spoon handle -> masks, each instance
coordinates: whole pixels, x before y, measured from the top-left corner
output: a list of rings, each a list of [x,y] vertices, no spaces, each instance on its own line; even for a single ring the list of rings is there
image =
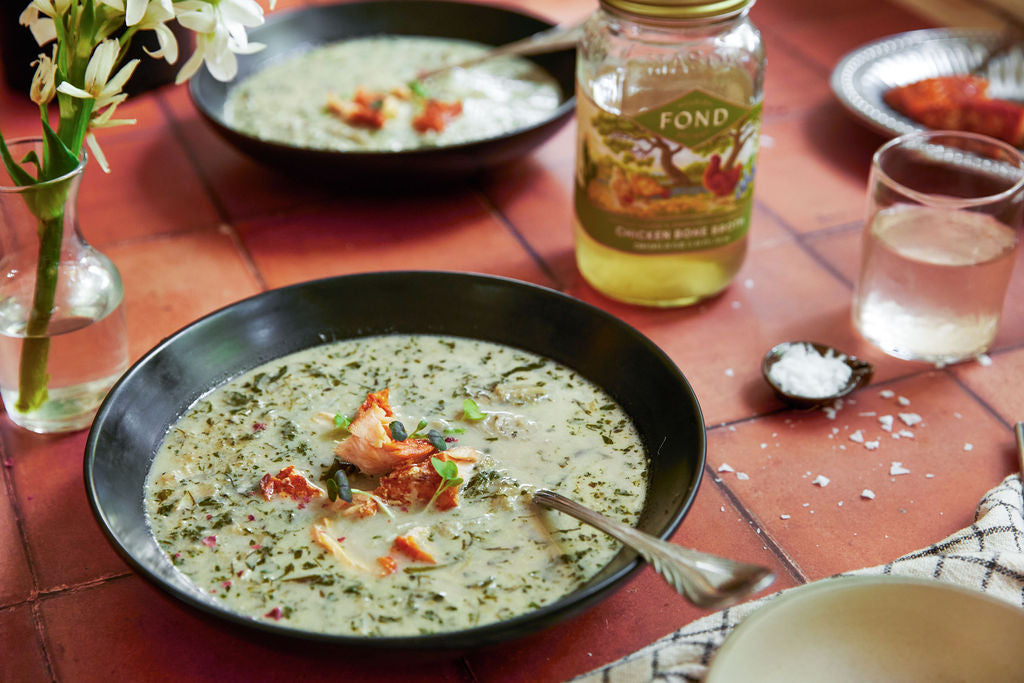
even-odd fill
[[[423,81],[438,74],[452,69],[469,67],[499,56],[512,55],[525,56],[557,51],[574,47],[582,35],[582,24],[570,26],[556,26],[511,43],[496,47],[476,58],[419,73],[419,80]]]
[[[766,568],[728,559],[669,543],[639,530],[608,518],[548,489],[537,489],[533,495],[534,502],[566,513],[608,534],[634,550],[677,591],[697,606],[709,608],[720,608],[737,602],[746,596],[767,586],[774,580],[774,575]]]

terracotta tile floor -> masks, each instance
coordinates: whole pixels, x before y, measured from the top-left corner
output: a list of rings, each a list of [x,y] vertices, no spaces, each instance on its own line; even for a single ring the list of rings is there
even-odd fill
[[[441,193],[373,196],[329,183],[312,185],[252,162],[221,140],[195,111],[184,87],[168,87],[133,99],[120,111],[140,124],[100,134],[113,169],[109,177],[90,169],[79,201],[82,232],[116,261],[124,278],[132,357],[204,314],[266,289],[319,277],[383,269],[446,269],[492,273],[554,287],[608,310],[643,331],[673,358],[696,389],[708,430],[708,461],[697,501],[672,540],[772,567],[779,589],[885,560],[943,537],[969,522],[979,495],[1016,468],[1010,425],[1024,415],[1024,267],[1018,266],[990,366],[973,362],[942,369],[888,359],[857,336],[848,322],[869,159],[882,138],[856,123],[832,98],[827,78],[838,57],[861,42],[929,25],[910,11],[882,0],[762,0],[751,14],[764,33],[769,59],[761,158],[749,257],[729,291],[688,310],[647,310],[610,302],[585,284],[575,268],[571,230],[575,124],[571,122],[527,159]],[[137,577],[107,544],[89,509],[80,474],[86,433],[44,438],[19,431],[3,415],[0,431],[0,681],[304,680],[334,672],[335,657],[233,631],[184,607]],[[623,655],[704,614],[681,599],[649,569],[643,567],[620,591],[587,612],[533,637],[425,665],[395,657],[382,661],[344,659],[344,675],[351,680],[561,681]],[[877,365],[875,381],[834,414],[785,410],[759,377],[761,354],[779,341],[801,338],[830,342]],[[0,127],[9,137],[35,132],[36,109],[21,95],[0,88]],[[907,438],[893,439],[877,418],[904,409],[881,390],[904,396],[924,419]],[[513,4],[560,21],[574,21],[591,11],[593,2],[520,0]],[[857,431],[881,444],[874,451],[849,438]],[[278,1],[282,11],[315,4],[312,0]],[[902,462],[910,474],[890,475],[892,462]],[[812,483],[819,474],[829,478],[827,487]]]

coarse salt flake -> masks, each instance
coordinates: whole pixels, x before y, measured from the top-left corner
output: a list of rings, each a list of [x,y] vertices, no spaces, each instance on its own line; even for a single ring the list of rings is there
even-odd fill
[[[728,464],[723,462],[717,469],[717,472],[721,473],[724,472],[735,472],[734,468]]]
[[[868,489],[864,489],[860,494],[862,498],[872,500],[875,498],[875,494],[872,490]]]
[[[852,371],[845,361],[845,355],[836,355],[831,349],[823,356],[811,345],[805,343],[787,344],[787,346],[769,371],[769,376],[778,387],[788,394],[812,398],[822,398],[835,394],[845,386],[851,377]]]
[[[742,480],[749,480],[749,475],[744,472],[737,472],[736,475],[737,479]]]
[[[725,375],[729,377],[733,377],[735,373],[734,372],[733,368],[726,368],[724,372]]]
[[[896,461],[892,461],[890,469],[890,475],[893,476],[907,474],[911,473],[909,469],[903,467],[902,462]]]
[[[817,485],[823,488],[829,484],[830,480],[829,478],[819,474],[813,481],[812,484]]]
[[[915,438],[915,433],[909,430],[903,429],[898,432],[900,437],[909,438]]]
[[[878,418],[878,422],[880,423],[881,427],[884,431],[891,432],[893,428],[894,420],[894,416],[887,414],[888,415],[883,415]]]
[[[880,392],[880,396],[883,398],[891,398],[895,396],[895,392],[887,389]]]
[[[849,435],[849,440],[858,443],[864,443],[865,439],[862,430],[857,430]]]
[[[787,514],[780,514],[780,519],[785,520],[787,520],[791,518],[791,515]]]
[[[897,399],[898,404],[902,406],[906,406],[911,404],[909,403],[911,403],[909,399],[903,396],[899,396]]]
[[[922,422],[923,418],[919,414],[915,413],[898,413],[899,417],[902,422],[908,426],[914,426]]]
[[[963,447],[964,452],[965,451],[969,451],[973,450],[973,446],[974,447],[972,443],[965,443]]]
[[[869,450],[875,450],[879,448],[880,444],[880,440],[875,440],[873,441],[865,441],[864,444],[865,448]]]
[[[993,363],[991,357],[986,354],[980,354],[976,357],[979,364],[985,367],[991,366]]]

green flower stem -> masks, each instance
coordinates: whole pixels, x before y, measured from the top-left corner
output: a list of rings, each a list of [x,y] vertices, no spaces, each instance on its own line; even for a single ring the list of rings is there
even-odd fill
[[[63,237],[63,210],[55,216],[40,220],[40,239],[34,296],[21,353],[19,376],[19,392],[16,408],[19,412],[26,413],[36,410],[44,404],[48,397],[47,384],[50,378],[47,370],[50,339],[47,333],[54,306],[58,275],[61,245]]]

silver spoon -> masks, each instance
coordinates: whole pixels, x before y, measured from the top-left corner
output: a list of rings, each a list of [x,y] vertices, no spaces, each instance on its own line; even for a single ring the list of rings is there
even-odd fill
[[[573,47],[577,44],[582,34],[582,24],[568,26],[557,26],[534,34],[525,38],[492,49],[482,55],[475,58],[421,72],[417,80],[423,81],[444,72],[458,68],[467,68],[496,57],[510,55],[525,56],[552,52]]]
[[[610,535],[637,552],[677,591],[698,607],[715,609],[731,605],[771,584],[775,576],[767,568],[731,560],[670,543],[608,518],[574,501],[547,489],[539,489],[533,492],[533,502],[563,512]]]

